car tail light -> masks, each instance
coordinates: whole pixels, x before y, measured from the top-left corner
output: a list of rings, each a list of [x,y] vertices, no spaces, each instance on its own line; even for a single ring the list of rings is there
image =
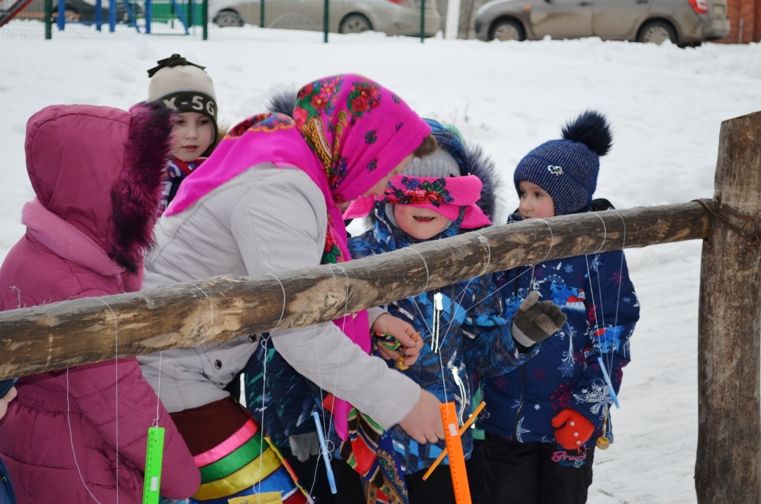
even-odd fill
[[[413,0],[388,0],[389,2],[405,7],[417,7],[419,4]]]
[[[695,12],[699,14],[703,15],[708,13],[708,0],[689,0],[690,5]]]

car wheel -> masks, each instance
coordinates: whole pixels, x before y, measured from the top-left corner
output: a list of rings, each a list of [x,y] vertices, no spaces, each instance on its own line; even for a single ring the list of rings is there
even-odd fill
[[[505,41],[510,40],[521,41],[525,39],[525,32],[520,22],[512,19],[497,20],[492,26],[490,33],[490,40],[496,40]]]
[[[373,29],[372,24],[367,17],[361,14],[354,13],[346,16],[341,22],[339,26],[339,33],[345,34],[348,33],[359,33],[371,30]]]
[[[223,10],[217,13],[217,14],[214,18],[214,23],[221,27],[240,27],[244,25],[244,22],[240,14],[233,10]]]
[[[678,42],[674,28],[668,23],[664,21],[652,21],[645,24],[640,31],[637,40],[644,43],[652,43],[660,45],[668,41],[674,44]]]

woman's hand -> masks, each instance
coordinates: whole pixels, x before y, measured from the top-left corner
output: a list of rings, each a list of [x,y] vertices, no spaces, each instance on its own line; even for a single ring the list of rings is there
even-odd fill
[[[423,389],[417,402],[413,408],[404,418],[399,425],[408,435],[420,443],[433,443],[444,439],[444,433],[442,420],[439,407],[441,403],[434,395]]]
[[[410,323],[386,313],[384,313],[375,319],[371,329],[372,333],[380,336],[388,334],[401,344],[395,351],[382,343],[376,345],[380,355],[385,359],[395,361],[400,370],[406,369],[415,363],[418,357],[423,344],[422,338]]]

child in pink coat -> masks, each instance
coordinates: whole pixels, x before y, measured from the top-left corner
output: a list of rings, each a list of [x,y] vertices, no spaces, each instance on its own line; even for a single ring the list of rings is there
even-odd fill
[[[79,298],[109,295],[139,290],[142,278],[142,255],[151,240],[151,230],[156,217],[171,128],[170,111],[162,105],[137,105],[128,112],[113,108],[89,106],[50,106],[33,115],[27,125],[26,147],[27,169],[36,198],[24,206],[21,219],[27,228],[25,235],[14,245],[0,268],[0,310],[8,310]],[[107,503],[136,504],[141,502],[147,430],[155,421],[166,429],[161,493],[175,500],[193,495],[200,482],[199,473],[180,435],[149,384],[144,380],[135,357],[115,359],[22,378],[17,385],[18,395],[0,424],[0,454],[10,470],[19,503]],[[116,337],[115,328],[108,328],[103,338]]]

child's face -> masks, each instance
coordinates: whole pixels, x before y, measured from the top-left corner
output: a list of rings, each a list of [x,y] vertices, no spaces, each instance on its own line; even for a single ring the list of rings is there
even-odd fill
[[[521,181],[519,184],[519,191],[520,199],[519,212],[522,218],[526,219],[531,218],[547,218],[555,216],[554,203],[550,195],[539,186],[529,181]]]
[[[398,204],[394,206],[394,217],[399,228],[408,235],[418,240],[427,240],[436,236],[446,229],[452,223],[449,219],[430,209]]]
[[[363,194],[364,197],[373,196],[379,196],[383,194],[390,179],[402,172],[403,172],[412,159],[413,155],[411,154],[406,157],[390,172],[382,179],[375,184],[375,185]]]
[[[212,121],[208,116],[195,112],[184,112],[176,114],[172,132],[172,155],[181,160],[186,162],[190,162],[199,158],[209,147],[212,143],[214,131]]]

